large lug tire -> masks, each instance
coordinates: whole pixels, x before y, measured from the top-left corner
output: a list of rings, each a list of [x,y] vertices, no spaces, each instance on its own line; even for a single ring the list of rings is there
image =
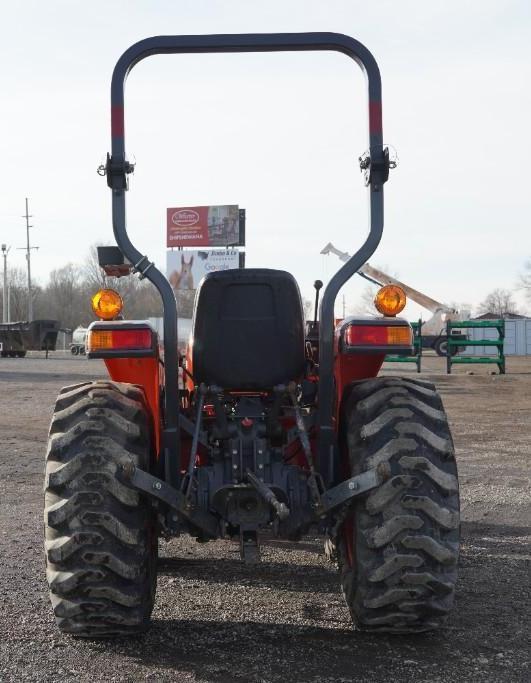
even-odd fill
[[[384,463],[390,466],[390,478],[371,492],[357,500],[352,511],[341,520],[336,540],[336,557],[341,574],[342,588],[355,625],[360,629],[401,633],[427,631],[439,626],[453,606],[459,548],[459,497],[457,472],[452,438],[441,400],[431,383],[418,380],[382,377],[354,384],[344,407],[343,437],[353,475]]]
[[[447,357],[448,342],[446,337],[438,339],[435,343],[433,347],[439,357]],[[453,358],[459,351],[463,350],[459,347],[451,347],[450,354]]]
[[[437,355],[441,357],[446,357],[447,351],[447,346],[446,339],[442,338],[440,338],[435,342],[433,347]]]
[[[133,634],[143,631],[148,625],[155,598],[157,550],[158,544],[154,511],[149,501],[123,482],[120,476],[122,466],[130,462],[147,471],[150,467],[151,445],[150,419],[142,390],[134,386],[106,381],[99,381],[63,388],[58,398],[50,429],[46,462],[45,499],[45,549],[47,578],[57,625],[61,631],[83,637],[108,637]]]

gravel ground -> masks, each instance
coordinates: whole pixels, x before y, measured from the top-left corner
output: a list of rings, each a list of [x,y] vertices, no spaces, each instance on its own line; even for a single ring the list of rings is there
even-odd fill
[[[186,538],[162,542],[157,599],[151,632],[137,639],[109,642],[76,640],[59,634],[55,627],[45,584],[42,539],[42,474],[47,429],[58,388],[104,374],[101,362],[69,357],[57,352],[48,361],[36,354],[24,359],[0,359],[2,405],[0,415],[0,681],[291,681],[512,681],[531,681],[530,556],[531,359],[509,359],[507,376],[490,376],[491,366],[472,366],[473,376],[463,367],[446,377],[443,359],[425,356],[423,376],[435,381],[443,396],[453,430],[461,479],[463,539],[456,607],[442,631],[413,637],[364,635],[352,631],[335,570],[324,560],[321,539],[309,537],[299,544],[270,540],[263,549],[263,564],[253,571],[239,563],[237,546],[227,542],[200,545]],[[389,372],[414,375],[412,367],[392,366]]]

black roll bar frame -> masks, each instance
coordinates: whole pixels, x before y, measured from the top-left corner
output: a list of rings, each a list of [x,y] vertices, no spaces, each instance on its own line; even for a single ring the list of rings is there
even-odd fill
[[[125,192],[128,188],[127,175],[134,169],[126,159],[124,119],[124,91],[126,79],[132,68],[140,61],[154,54],[302,51],[336,51],[345,54],[354,60],[365,74],[368,89],[369,155],[363,162],[369,194],[369,233],[364,243],[330,280],[324,292],[320,306],[320,320],[318,444],[320,473],[326,485],[332,483],[337,459],[337,443],[334,426],[334,305],[339,290],[373,254],[379,243],[383,232],[383,185],[388,178],[389,164],[388,153],[383,147],[380,73],[374,57],[364,45],[349,36],[336,33],[318,32],[312,33],[237,34],[169,36],[158,36],[145,39],[133,45],[124,52],[114,68],[111,86],[111,118],[112,152],[107,161],[107,182],[112,191],[112,211],[114,235],[118,246],[137,272],[148,278],[160,293],[163,304],[164,324],[164,365],[165,385],[163,411],[162,447],[164,451],[165,479],[176,487],[179,483],[180,467],[177,308],[174,293],[166,277],[132,244],[127,233]]]

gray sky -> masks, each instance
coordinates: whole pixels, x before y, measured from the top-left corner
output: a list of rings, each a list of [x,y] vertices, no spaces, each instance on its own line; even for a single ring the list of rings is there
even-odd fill
[[[22,215],[27,195],[33,217],[32,242],[40,247],[32,262],[35,275],[43,284],[50,269],[83,258],[92,242],[112,240],[110,192],[95,170],[109,149],[109,91],[111,71],[119,55],[134,41],[155,34],[292,31],[335,31],[352,35],[370,48],[379,63],[383,82],[384,140],[396,148],[401,162],[386,186],[386,225],[382,243],[371,262],[386,265],[406,282],[442,301],[479,303],[494,287],[513,289],[526,260],[531,257],[529,169],[531,146],[528,129],[531,118],[531,4],[523,0],[414,0],[389,1],[239,0],[19,1],[3,0],[0,30],[0,90],[2,97],[0,127],[0,241],[13,245],[9,263],[24,266],[24,253],[14,249],[26,244]],[[158,56],[141,62],[130,75],[126,91],[126,145],[137,166],[128,197],[129,228],[134,242],[164,268],[166,206],[236,203],[247,209],[247,266],[279,267],[293,272],[308,297],[314,278],[328,279],[340,262],[318,254],[328,240],[350,253],[364,240],[367,228],[367,199],[356,157],[367,148],[365,90],[361,71],[343,54]],[[344,288],[348,306],[353,306],[365,283],[360,279]],[[523,296],[515,290],[515,298],[523,306]],[[412,317],[421,309],[409,308]]]

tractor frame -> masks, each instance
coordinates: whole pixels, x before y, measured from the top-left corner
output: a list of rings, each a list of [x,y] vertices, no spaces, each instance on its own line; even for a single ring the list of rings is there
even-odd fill
[[[113,72],[111,88],[111,118],[112,150],[106,165],[107,182],[112,191],[112,214],[114,235],[119,248],[136,272],[150,280],[159,292],[163,303],[164,325],[164,397],[161,407],[163,422],[161,442],[168,475],[167,482],[175,488],[179,486],[178,475],[181,465],[179,414],[175,407],[179,405],[177,336],[178,314],[171,285],[146,254],[141,253],[129,239],[126,221],[126,192],[128,188],[128,175],[135,169],[127,159],[125,144],[124,91],[126,79],[132,68],[143,59],[156,54],[306,51],[338,51],[350,57],[365,73],[368,97],[369,153],[361,162],[369,195],[369,232],[364,243],[330,280],[325,289],[321,300],[319,320],[319,410],[317,421],[319,468],[325,487],[330,485],[339,466],[339,451],[334,419],[334,307],[338,291],[374,253],[382,236],[384,220],[384,198],[383,185],[387,181],[390,167],[388,150],[383,146],[381,81],[378,66],[371,52],[360,42],[346,35],[321,32],[317,33],[163,36],[148,38],[133,45],[120,57]]]

